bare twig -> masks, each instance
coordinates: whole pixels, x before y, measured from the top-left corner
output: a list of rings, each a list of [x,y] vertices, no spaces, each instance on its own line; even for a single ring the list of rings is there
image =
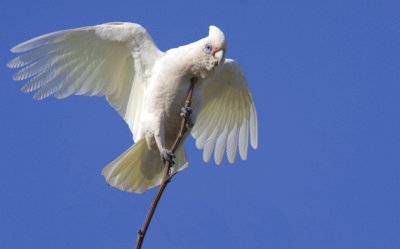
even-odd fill
[[[135,249],[140,249],[149,226],[159,201],[165,189],[172,178],[171,171],[172,164],[168,161],[164,161],[164,167],[165,167],[162,181],[156,195],[153,200],[150,207],[145,219],[144,223],[138,233],[137,238]],[[185,135],[187,131],[187,126],[190,114],[182,118],[180,129],[176,139],[172,147],[171,152],[175,153]],[[193,93],[194,86],[198,78],[192,78],[191,81],[189,90],[186,98],[185,105],[186,108],[190,108],[191,104],[191,101]]]

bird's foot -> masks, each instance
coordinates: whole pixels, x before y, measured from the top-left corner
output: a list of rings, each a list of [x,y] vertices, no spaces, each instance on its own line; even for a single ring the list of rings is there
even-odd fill
[[[182,107],[181,109],[180,116],[184,118],[186,118],[187,124],[187,126],[189,129],[193,127],[194,124],[193,123],[192,118],[191,120],[190,116],[192,113],[192,109],[189,107]]]
[[[180,116],[186,118],[188,118],[192,113],[192,108],[188,107],[182,107],[181,109]]]
[[[161,156],[164,161],[168,161],[172,166],[175,162],[173,160],[176,156],[171,152],[173,151],[171,151],[166,148],[162,148],[160,152]]]

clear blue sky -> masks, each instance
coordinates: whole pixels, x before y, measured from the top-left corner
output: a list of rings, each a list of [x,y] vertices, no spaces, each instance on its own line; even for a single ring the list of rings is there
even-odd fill
[[[400,41],[400,3],[396,1],[229,1],[225,3],[214,1],[199,1],[195,4],[184,1],[76,1],[33,1],[3,0],[0,10],[0,173],[0,249],[26,248],[55,249],[72,248],[114,249],[131,248],[155,191],[140,195],[122,192],[108,187],[100,173],[104,166],[132,144],[130,132],[124,122],[103,98],[73,97],[61,101],[51,98],[38,102],[19,91],[22,84],[11,80],[13,72],[4,66],[14,56],[8,50],[15,44],[47,32],[113,21],[137,22],[146,27],[158,46],[164,50],[197,40],[207,35],[209,24],[218,25],[225,33],[229,44],[227,56],[238,61],[243,67],[254,95],[259,117],[259,149],[250,151],[248,160],[229,165],[226,158],[221,166],[203,163],[192,139],[187,142],[190,166],[174,178],[162,199],[144,244],[144,248],[307,249],[391,249],[400,248]]]

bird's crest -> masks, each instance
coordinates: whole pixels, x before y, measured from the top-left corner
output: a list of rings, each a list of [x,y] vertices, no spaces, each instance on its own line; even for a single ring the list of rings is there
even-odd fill
[[[214,38],[216,42],[221,44],[225,44],[225,36],[223,32],[217,27],[213,25],[212,25],[210,26],[209,27],[209,38],[210,36],[213,40]]]

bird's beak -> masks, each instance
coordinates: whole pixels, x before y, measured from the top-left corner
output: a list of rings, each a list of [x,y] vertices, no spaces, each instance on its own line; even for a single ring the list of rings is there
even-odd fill
[[[222,60],[223,62],[224,54],[224,50],[223,48],[219,48],[217,47],[213,49],[211,53],[214,57],[215,58],[219,61],[219,64]]]

